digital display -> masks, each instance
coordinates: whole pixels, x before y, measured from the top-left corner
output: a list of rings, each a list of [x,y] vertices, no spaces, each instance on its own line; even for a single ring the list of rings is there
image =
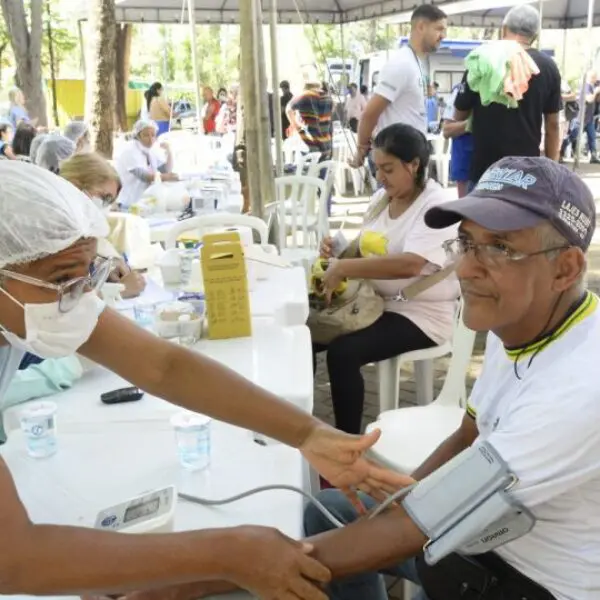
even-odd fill
[[[128,507],[125,513],[123,522],[126,523],[145,517],[151,516],[158,512],[160,504],[160,498],[157,497],[144,503],[139,503],[131,505]]]

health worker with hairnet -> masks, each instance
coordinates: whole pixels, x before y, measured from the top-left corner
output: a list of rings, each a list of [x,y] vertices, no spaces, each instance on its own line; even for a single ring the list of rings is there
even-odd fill
[[[178,180],[178,176],[173,172],[173,160],[169,145],[166,141],[161,142],[157,148],[156,142],[158,131],[158,125],[153,120],[140,120],[135,123],[132,132],[132,139],[126,142],[124,149],[116,161],[116,167],[120,177],[122,186],[117,201],[122,207],[128,207],[137,202],[149,186],[157,180],[166,182]]]
[[[52,134],[45,137],[37,149],[35,156],[34,163],[40,167],[58,175],[60,169],[60,163],[73,155],[76,150],[76,144],[68,138],[61,135]]]
[[[96,260],[95,241],[107,235],[108,225],[102,213],[79,189],[48,171],[20,161],[3,161],[0,170],[0,400],[25,352],[44,358],[63,357],[80,353],[153,395],[183,407],[258,432],[300,449],[306,459],[333,484],[346,489],[360,484],[368,477],[370,466],[361,455],[376,442],[379,432],[366,436],[351,436],[333,429],[203,355],[160,339],[104,305],[97,293],[110,271],[109,261]],[[311,547],[268,528],[250,526],[159,535],[127,535],[82,528],[31,523],[5,462],[0,458],[0,519],[5,552],[0,553],[0,595],[63,595],[117,593],[205,581],[209,592],[230,581],[260,598],[318,600],[325,598],[320,585],[329,579],[329,571],[310,556]]]

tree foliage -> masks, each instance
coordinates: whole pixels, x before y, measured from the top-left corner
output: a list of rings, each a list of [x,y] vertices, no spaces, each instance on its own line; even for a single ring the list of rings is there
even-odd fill
[[[78,39],[67,26],[67,22],[58,11],[55,4],[52,0],[46,0],[50,11],[44,11],[43,22],[43,28],[46,36],[48,31],[48,22],[50,22],[52,35],[52,42],[54,57],[54,67],[56,72],[59,73],[61,63],[78,47]],[[41,62],[44,69],[48,70],[50,66],[50,57],[47,42],[42,48]]]

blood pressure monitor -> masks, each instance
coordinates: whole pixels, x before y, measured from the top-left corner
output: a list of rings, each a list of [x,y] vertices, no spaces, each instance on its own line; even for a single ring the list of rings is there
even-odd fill
[[[162,533],[171,532],[173,528],[177,497],[177,493],[174,485],[166,488],[150,492],[103,510],[98,514],[94,527],[101,530],[125,533]]]

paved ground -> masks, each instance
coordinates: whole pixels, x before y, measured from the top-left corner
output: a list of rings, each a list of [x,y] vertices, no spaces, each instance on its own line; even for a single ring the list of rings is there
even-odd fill
[[[345,221],[344,230],[348,238],[350,231],[358,229],[362,220],[362,216],[368,203],[368,198],[336,198],[331,224],[334,231]],[[315,379],[315,414],[325,421],[333,424],[333,414],[329,390],[328,376],[323,354],[318,359],[317,373]],[[365,381],[365,402],[363,426],[375,420],[379,411],[376,367],[371,364],[363,368],[363,374]],[[598,229],[589,253],[588,270],[588,287],[597,293],[600,293],[600,229]],[[408,406],[416,404],[415,387],[411,365],[402,370],[400,392],[400,406]],[[600,207],[600,166],[584,164],[579,171],[596,198],[597,212]],[[480,371],[485,343],[484,334],[478,334],[474,353],[467,378],[467,390],[471,390],[472,386]],[[436,359],[434,384],[436,395],[443,384],[448,362],[447,358]],[[396,585],[391,592],[391,598],[401,598],[401,585]],[[455,190],[451,189],[448,193],[454,196]]]

